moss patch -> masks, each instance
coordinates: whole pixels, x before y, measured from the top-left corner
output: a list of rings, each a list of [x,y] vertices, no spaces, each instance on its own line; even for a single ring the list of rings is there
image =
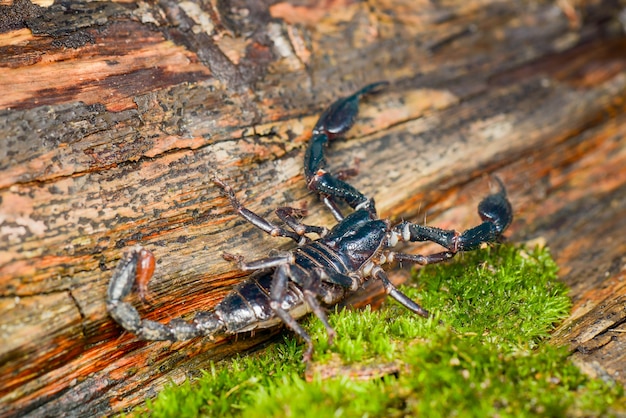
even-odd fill
[[[342,311],[330,316],[330,320],[338,335],[334,345],[329,347],[323,327],[314,317],[304,322],[316,342],[313,366],[307,371],[301,361],[302,345],[290,335],[284,343],[270,347],[261,354],[234,359],[213,366],[195,381],[169,387],[134,413],[156,417],[235,416],[254,417],[387,416],[598,416],[610,414],[624,399],[623,387],[586,378],[567,359],[567,351],[545,343],[550,329],[568,314],[570,304],[565,287],[556,280],[556,266],[546,249],[527,249],[504,245],[461,255],[455,262],[420,269],[412,283],[401,289],[432,312],[434,316],[426,321],[390,300],[382,310]]]

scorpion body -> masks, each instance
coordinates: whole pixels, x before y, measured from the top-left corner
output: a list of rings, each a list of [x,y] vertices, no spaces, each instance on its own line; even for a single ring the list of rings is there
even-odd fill
[[[137,273],[136,265],[141,261],[143,248],[137,246],[127,253],[115,273],[117,286],[110,286],[108,296],[108,308],[111,315],[123,328],[146,340],[159,340],[182,341],[204,335],[214,337],[239,333],[276,326],[281,322],[270,306],[270,298],[272,274],[266,271],[255,272],[251,277],[238,285],[219,303],[210,311],[198,312],[190,323],[179,318],[171,320],[168,324],[142,319],[133,306],[119,300],[129,293]],[[302,290],[291,281],[284,292],[280,307],[297,319],[311,312],[304,300]],[[323,283],[327,298],[324,302],[328,305],[335,304],[344,298],[345,290],[339,286],[334,286]]]
[[[388,221],[379,219],[373,201],[343,180],[354,172],[329,173],[326,169],[325,150],[330,140],[339,137],[351,128],[358,112],[358,103],[362,96],[374,93],[388,83],[382,82],[368,85],[355,93],[334,102],[321,116],[316,124],[305,154],[304,169],[308,188],[317,193],[338,222],[332,229],[300,223],[299,218],[305,214],[303,210],[287,207],[278,208],[275,213],[290,229],[278,226],[244,207],[228,184],[215,176],[214,181],[223,191],[239,215],[268,234],[292,239],[298,244],[292,251],[251,262],[245,262],[241,256],[222,254],[225,259],[237,262],[242,270],[254,272],[251,277],[240,284],[210,311],[198,312],[190,322],[177,317],[166,324],[141,318],[136,309],[124,300],[137,282],[142,299],[154,268],[154,258],[148,250],[138,246],[126,254],[117,267],[110,282],[107,297],[107,308],[111,316],[125,329],[143,339],[180,341],[198,337],[234,334],[284,323],[307,342],[304,361],[310,360],[313,348],[312,339],[296,320],[311,311],[323,322],[331,341],[336,335],[328,322],[324,307],[334,305],[359,288],[366,279],[380,280],[387,294],[418,315],[428,317],[428,312],[401,292],[390,282],[381,266],[387,262],[402,261],[426,264],[448,260],[461,251],[474,250],[484,243],[497,241],[512,220],[512,209],[502,184],[498,179],[499,191],[484,198],[477,207],[482,223],[461,233],[404,221],[394,226]],[[426,255],[415,255],[396,252],[390,249],[400,242],[432,241],[446,248],[442,252]],[[341,201],[351,207],[353,212],[344,217],[340,209]],[[319,237],[313,241],[307,234],[315,234]]]

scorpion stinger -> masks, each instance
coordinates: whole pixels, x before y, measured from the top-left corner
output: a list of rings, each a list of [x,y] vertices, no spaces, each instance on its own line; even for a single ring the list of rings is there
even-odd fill
[[[360,97],[376,91],[386,83],[374,83],[347,97],[334,102],[324,113],[316,125],[305,158],[305,173],[309,188],[319,193],[338,221],[330,230],[321,226],[307,225],[299,221],[306,211],[289,207],[277,208],[276,213],[289,229],[277,225],[246,208],[237,198],[232,188],[216,176],[213,182],[220,187],[236,213],[248,222],[271,236],[290,238],[298,244],[292,250],[270,257],[248,262],[240,255],[222,254],[225,259],[237,262],[240,269],[252,272],[251,276],[241,283],[210,311],[198,312],[190,322],[177,317],[166,324],[141,318],[137,310],[124,300],[136,284],[143,300],[155,265],[154,256],[146,249],[136,245],[123,257],[112,276],[107,293],[107,308],[111,316],[122,327],[143,339],[180,341],[200,336],[217,337],[285,324],[306,342],[303,360],[310,361],[313,348],[312,339],[296,320],[311,311],[323,322],[331,341],[336,334],[328,322],[324,308],[333,306],[358,289],[367,279],[380,280],[387,294],[412,312],[427,318],[429,312],[402,293],[390,282],[381,266],[392,261],[408,261],[420,264],[438,263],[452,258],[457,252],[474,250],[484,243],[497,242],[513,219],[512,209],[501,181],[496,178],[500,190],[483,199],[477,207],[482,223],[463,232],[402,222],[392,228],[389,221],[378,219],[373,201],[339,178],[324,171],[324,148],[329,140],[346,132],[354,123]],[[401,241],[409,242],[428,241],[444,246],[445,251],[427,255],[404,254],[388,250]],[[335,200],[342,200],[355,210],[344,218],[336,205]],[[313,240],[308,234],[318,235]]]

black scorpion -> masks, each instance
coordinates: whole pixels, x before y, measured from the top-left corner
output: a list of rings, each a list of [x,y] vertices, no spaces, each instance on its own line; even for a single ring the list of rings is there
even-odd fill
[[[396,288],[389,280],[381,265],[396,261],[406,261],[423,265],[448,260],[459,252],[477,249],[482,243],[497,242],[512,220],[512,210],[503,185],[498,178],[499,191],[484,198],[477,207],[482,223],[461,233],[404,221],[392,227],[389,221],[378,219],[373,199],[368,198],[344,181],[351,172],[342,172],[334,175],[326,171],[324,151],[329,141],[341,136],[351,128],[358,112],[359,101],[362,96],[376,92],[387,83],[382,82],[369,85],[349,96],[338,100],[324,111],[315,126],[305,154],[304,169],[308,188],[318,194],[338,222],[332,229],[300,223],[299,218],[305,214],[303,210],[287,207],[277,208],[276,213],[289,229],[274,224],[244,207],[238,200],[230,186],[216,176],[214,181],[229,199],[236,212],[247,221],[269,234],[293,239],[298,245],[288,253],[244,263],[243,257],[223,253],[225,259],[238,262],[240,269],[255,272],[240,284],[210,311],[198,312],[190,322],[177,317],[167,324],[141,319],[135,307],[123,301],[136,283],[143,300],[147,284],[154,270],[154,258],[149,251],[139,246],[134,247],[121,260],[111,279],[107,296],[107,309],[118,324],[141,339],[180,341],[202,336],[214,337],[233,334],[274,326],[282,321],[306,342],[304,361],[311,360],[313,346],[311,338],[296,320],[312,311],[324,324],[331,342],[336,333],[329,324],[324,308],[334,305],[361,287],[366,279],[380,280],[387,294],[411,311],[423,317],[430,316],[427,311]],[[444,247],[445,251],[428,255],[412,255],[388,250],[401,241],[431,241]],[[344,218],[340,208],[342,201],[354,211]],[[313,240],[306,234],[316,234],[318,238]]]

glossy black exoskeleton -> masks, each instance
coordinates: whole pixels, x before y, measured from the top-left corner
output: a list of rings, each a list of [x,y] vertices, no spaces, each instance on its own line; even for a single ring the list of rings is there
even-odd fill
[[[366,86],[352,95],[339,99],[323,112],[313,129],[312,136],[305,154],[304,170],[308,188],[320,194],[324,202],[334,215],[336,219],[340,220],[341,216],[334,199],[340,198],[353,208],[373,204],[373,200],[369,199],[356,189],[342,180],[342,176],[334,176],[324,170],[325,162],[324,151],[330,141],[344,134],[353,126],[358,110],[359,101],[362,96],[376,92],[382,87],[387,85],[387,82],[378,82]]]
[[[326,172],[324,152],[329,141],[343,134],[352,127],[358,111],[358,102],[362,96],[376,92],[387,83],[382,82],[369,85],[354,94],[336,101],[322,115],[317,123],[305,154],[304,169],[308,187],[319,195],[339,222],[331,229],[303,224],[299,220],[304,211],[288,207],[277,208],[276,213],[289,229],[274,224],[244,207],[238,200],[230,186],[215,176],[214,181],[223,191],[238,214],[249,222],[271,235],[291,238],[298,244],[292,251],[251,262],[244,262],[242,257],[224,253],[224,258],[238,262],[241,269],[255,272],[210,311],[198,312],[190,322],[176,317],[167,324],[141,319],[136,309],[124,300],[136,282],[142,296],[154,269],[154,258],[149,251],[139,246],[132,249],[120,262],[112,277],[107,294],[107,308],[111,316],[125,329],[143,339],[180,341],[200,336],[213,336],[233,334],[284,323],[307,342],[304,361],[310,360],[313,347],[311,339],[296,320],[311,311],[324,323],[331,341],[335,334],[328,321],[323,307],[334,305],[359,288],[368,279],[380,280],[389,295],[414,313],[428,318],[428,312],[401,292],[390,282],[381,266],[392,261],[406,261],[422,264],[436,263],[452,258],[457,252],[477,249],[482,243],[496,242],[512,220],[512,210],[502,183],[498,179],[499,191],[484,198],[477,208],[483,223],[461,233],[404,221],[392,227],[389,221],[379,219],[373,201],[344,181],[344,176]],[[400,242],[432,241],[444,247],[444,251],[428,255],[415,255],[396,252],[390,249]],[[342,201],[354,211],[344,218],[339,206]],[[313,240],[307,234],[315,234],[319,238]]]

